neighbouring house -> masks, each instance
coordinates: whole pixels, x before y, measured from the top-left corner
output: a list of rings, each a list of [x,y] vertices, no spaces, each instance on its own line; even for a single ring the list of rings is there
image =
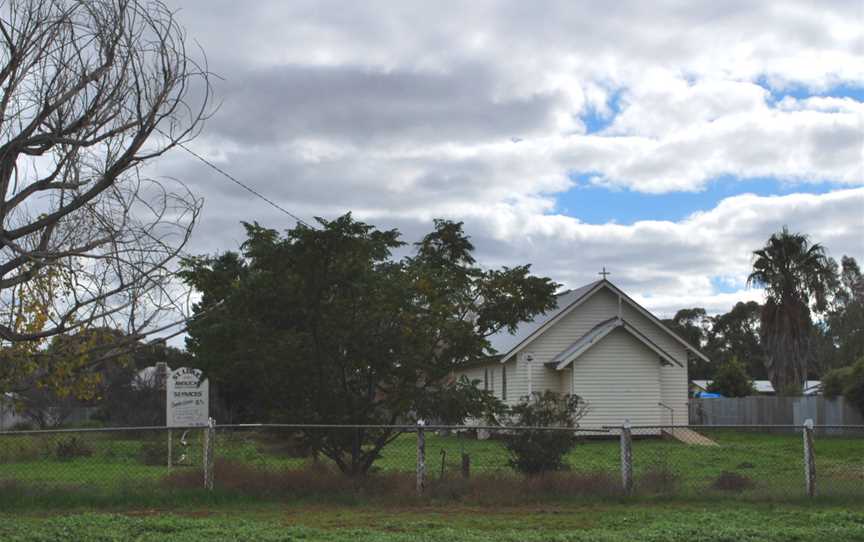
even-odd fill
[[[711,394],[708,390],[713,380],[693,380],[691,383],[691,391],[695,397],[710,398],[720,396],[717,394]],[[777,395],[770,380],[753,380],[754,395],[770,396]],[[807,380],[801,395],[809,396],[821,394],[821,380]]]
[[[580,288],[557,295],[557,308],[523,323],[511,334],[504,329],[488,338],[497,355],[466,365],[455,377],[464,375],[509,405],[513,405],[532,393],[547,390],[577,395],[587,402],[589,411],[579,423],[584,426],[620,425],[627,419],[634,425],[655,425],[686,424],[688,420],[688,359],[693,355],[708,361],[704,355],[662,324],[660,320],[605,278]]]

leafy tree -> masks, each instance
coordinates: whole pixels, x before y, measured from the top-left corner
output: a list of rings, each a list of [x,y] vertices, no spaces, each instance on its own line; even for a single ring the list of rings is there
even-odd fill
[[[844,386],[843,395],[850,403],[857,407],[860,412],[864,415],[864,357],[855,363],[851,368],[849,378],[846,385]]]
[[[814,335],[811,312],[821,313],[827,311],[829,294],[835,282],[835,276],[824,249],[819,243],[811,243],[806,234],[792,233],[785,227],[781,231],[771,235],[765,247],[754,252],[753,271],[748,278],[748,284],[765,288],[766,300],[761,313],[761,336],[766,355],[766,367],[768,376],[778,393],[785,393],[789,390],[802,387],[813,361]]]
[[[718,315],[712,318],[710,331],[705,349],[706,354],[719,366],[725,362],[734,358],[741,362],[749,375],[758,379],[766,378],[767,374],[765,366],[765,354],[760,341],[760,328],[761,306],[753,300],[749,302],[739,302],[727,313]]]
[[[75,407],[98,406],[97,418],[113,425],[164,425],[164,396],[151,381],[139,374],[142,368],[154,366],[157,361],[164,361],[175,367],[186,365],[189,357],[185,352],[159,344],[145,344],[132,340],[121,331],[108,328],[93,328],[75,334],[54,336],[45,349],[30,354],[30,362],[35,367],[26,377],[14,383],[19,410],[39,427],[49,427],[62,424]]]
[[[530,475],[565,469],[564,457],[577,443],[576,431],[558,430],[529,429],[509,432],[505,437],[504,444],[510,455],[509,464],[518,471]],[[506,425],[520,427],[530,427],[545,428],[551,427],[566,428],[576,428],[579,420],[587,413],[587,405],[580,397],[573,395],[563,395],[547,390],[541,393],[536,391],[532,397],[526,397],[518,404],[512,407],[508,413]]]
[[[111,426],[152,426],[165,424],[165,393],[157,379],[155,368],[156,363],[164,362],[172,369],[192,365],[191,356],[184,351],[158,343],[153,344],[140,344],[129,353],[127,362],[107,365],[102,371],[98,397],[92,404],[99,407],[95,417]]]
[[[864,277],[857,262],[853,257],[843,256],[841,262],[840,279],[832,300],[831,307],[821,328],[824,339],[823,347],[820,352],[823,368],[849,366],[853,361],[864,357]]]
[[[528,266],[485,270],[476,265],[471,244],[460,223],[436,220],[434,230],[415,245],[414,253],[396,261],[391,252],[403,246],[398,230],[379,230],[347,215],[331,221],[319,219],[320,229],[300,224],[283,235],[255,224],[246,224],[247,238],[239,253],[185,260],[184,276],[203,296],[194,309],[199,316],[190,326],[187,347],[238,421],[275,421],[312,423],[389,425],[421,418],[454,421],[481,414],[495,402],[488,392],[478,392],[470,382],[447,378],[464,363],[490,354],[487,336],[503,328],[514,329],[519,322],[554,307],[556,285],[548,279],[530,276]],[[399,435],[390,428],[340,432],[306,432],[310,445],[332,459],[346,474],[367,473],[383,447]]]
[[[844,389],[850,380],[852,373],[852,366],[847,367],[842,367],[830,370],[823,375],[821,381],[822,394],[830,400],[843,395]]]
[[[668,319],[663,321],[668,328],[684,339],[690,344],[701,349],[706,343],[710,331],[711,319],[703,308],[680,309],[672,319]],[[693,355],[688,363],[688,374],[691,379],[710,378],[713,371],[711,364]]]
[[[753,392],[752,380],[747,373],[745,367],[736,357],[732,357],[720,366],[715,376],[707,391],[718,393],[726,397],[743,397],[751,395]]]
[[[743,360],[749,374],[762,378],[765,374],[764,355],[759,338],[760,305],[755,302],[739,302],[727,313],[709,317],[704,308],[692,308],[679,310],[672,319],[663,321],[674,332],[702,351],[712,361],[706,362],[700,358],[692,357],[689,362],[688,373],[691,379],[712,379],[720,366],[733,357]]]

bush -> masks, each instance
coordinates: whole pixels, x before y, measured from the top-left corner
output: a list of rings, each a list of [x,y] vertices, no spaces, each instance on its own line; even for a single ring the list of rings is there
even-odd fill
[[[833,369],[825,373],[822,378],[822,395],[829,399],[833,399],[843,395],[843,391],[852,375],[852,366]]]
[[[721,394],[726,397],[743,397],[751,395],[753,391],[752,381],[746,371],[745,366],[734,356],[720,366],[714,379],[708,389],[708,391]]]
[[[843,390],[844,397],[864,415],[864,359],[861,359],[852,366],[846,385]]]
[[[66,438],[62,438],[57,441],[54,448],[54,455],[57,460],[66,461],[81,457],[88,457],[92,455],[93,451],[81,438],[73,436]]]
[[[519,472],[530,475],[565,469],[564,457],[578,442],[574,431],[536,429],[538,430],[523,430],[508,432],[504,438],[504,445],[510,455],[509,465]],[[522,402],[510,409],[508,422],[509,426],[575,428],[578,420],[586,413],[585,403],[577,396],[563,395],[548,390],[541,394],[536,392],[532,398],[525,397]]]

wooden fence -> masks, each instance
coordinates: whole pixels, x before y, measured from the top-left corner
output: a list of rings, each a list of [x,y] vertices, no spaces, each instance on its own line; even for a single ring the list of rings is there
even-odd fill
[[[795,397],[763,396],[753,396],[740,398],[694,398],[689,400],[689,424],[698,425],[801,425],[809,418],[817,425],[864,425],[864,417],[857,409],[842,398],[828,399],[821,396]]]

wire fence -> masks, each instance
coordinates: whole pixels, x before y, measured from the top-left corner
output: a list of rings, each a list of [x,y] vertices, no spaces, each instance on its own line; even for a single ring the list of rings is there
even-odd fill
[[[202,488],[260,496],[355,495],[425,496],[497,501],[582,496],[660,495],[684,497],[733,496],[737,498],[766,499],[831,496],[864,497],[864,426],[633,426],[568,429],[459,426],[346,426],[261,424],[257,425],[213,425],[208,428],[126,428],[0,432],[0,484],[19,488],[116,491],[135,486],[149,491]],[[560,444],[562,436],[567,450],[552,468],[549,450]],[[547,468],[532,471],[525,466],[537,465],[535,454],[547,462]]]

